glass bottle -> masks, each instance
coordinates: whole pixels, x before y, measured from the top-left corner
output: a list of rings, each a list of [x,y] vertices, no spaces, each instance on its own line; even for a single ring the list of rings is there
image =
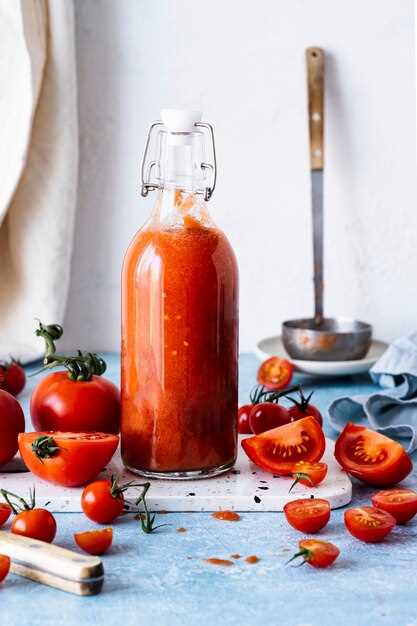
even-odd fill
[[[226,237],[215,225],[208,212],[207,205],[215,186],[216,170],[213,128],[201,120],[201,113],[193,111],[162,110],[162,122],[155,122],[150,129],[142,167],[142,195],[157,189],[157,199],[151,218],[135,236],[125,256],[122,275],[122,358],[121,381],[122,415],[121,440],[123,461],[130,470],[144,476],[166,478],[195,478],[219,474],[229,469],[235,462],[237,438],[238,327],[238,271],[234,253]],[[147,161],[155,140],[157,145],[155,160]],[[212,154],[212,165],[206,161],[206,152]]]

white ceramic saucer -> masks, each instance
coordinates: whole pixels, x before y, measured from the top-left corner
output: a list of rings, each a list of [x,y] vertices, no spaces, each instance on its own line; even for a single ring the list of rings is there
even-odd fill
[[[352,361],[314,361],[294,360],[290,358],[284,347],[280,336],[273,336],[262,339],[256,344],[255,353],[262,361],[272,356],[277,356],[291,360],[298,372],[316,376],[343,376],[367,372],[380,357],[388,347],[387,343],[377,340],[373,340],[369,351],[366,357],[360,360]]]

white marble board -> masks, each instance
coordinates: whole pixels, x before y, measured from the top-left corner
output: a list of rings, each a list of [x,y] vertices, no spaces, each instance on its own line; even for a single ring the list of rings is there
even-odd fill
[[[290,478],[275,477],[263,471],[249,461],[239,444],[238,459],[234,469],[221,477],[198,480],[175,481],[153,480],[147,499],[150,509],[172,511],[214,511],[222,509],[229,509],[239,511],[282,511],[286,502],[297,498],[314,496],[324,498],[330,502],[331,508],[338,508],[350,502],[352,493],[352,486],[349,477],[340,468],[333,456],[334,442],[326,438],[326,451],[322,460],[328,464],[328,474],[323,483],[314,489],[298,484],[289,495],[288,490],[292,482]],[[81,512],[80,497],[83,488],[65,488],[49,484],[35,477],[31,473],[0,473],[0,487],[24,496],[28,493],[29,488],[35,486],[38,505],[49,501],[48,509],[53,512]],[[124,469],[118,451],[103,474],[117,474],[124,483],[134,478],[134,474]],[[133,498],[137,491],[127,492],[127,496]]]

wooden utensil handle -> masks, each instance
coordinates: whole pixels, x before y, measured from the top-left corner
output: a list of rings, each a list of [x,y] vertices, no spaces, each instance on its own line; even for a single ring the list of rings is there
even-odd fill
[[[316,47],[311,47],[306,50],[307,79],[308,87],[308,104],[310,147],[310,156],[311,170],[322,170],[324,166],[324,85],[325,63],[325,57],[323,49]]]

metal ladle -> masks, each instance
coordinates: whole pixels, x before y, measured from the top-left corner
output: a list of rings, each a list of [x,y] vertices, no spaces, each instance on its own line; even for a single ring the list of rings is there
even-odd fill
[[[291,358],[300,360],[323,361],[341,361],[356,360],[364,358],[370,347],[372,336],[372,325],[361,321],[344,318],[325,318],[323,311],[323,182],[324,160],[324,72],[325,68],[324,51],[316,47],[306,49],[306,57],[308,94],[310,150],[312,197],[314,283],[315,318],[296,319],[282,322],[282,337],[284,345]]]

